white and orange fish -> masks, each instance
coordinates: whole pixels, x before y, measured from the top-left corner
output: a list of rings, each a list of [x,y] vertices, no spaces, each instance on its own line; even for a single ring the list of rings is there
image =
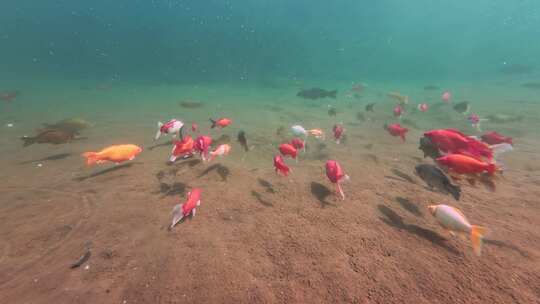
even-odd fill
[[[228,155],[231,149],[231,146],[228,144],[224,144],[220,145],[213,151],[208,154],[210,154],[209,161],[211,161],[217,157],[219,156],[220,157]]]
[[[325,132],[320,129],[310,129],[312,130],[308,130],[308,134],[314,136],[316,138],[325,140]]]
[[[423,112],[427,112],[427,111],[429,108],[428,104],[426,103],[419,103],[417,107],[419,111]]]
[[[451,206],[441,204],[439,205],[435,205],[427,206],[430,212],[438,221],[441,225],[452,233],[466,234],[469,234],[471,239],[473,250],[477,256],[481,256],[482,240],[487,231],[484,227],[481,226],[471,225],[462,212],[458,209]]]
[[[184,124],[183,122],[175,119],[171,119],[171,120],[167,122],[164,125],[162,122],[158,122],[158,130],[155,137],[155,140],[159,139],[162,134],[171,134],[174,136],[179,136],[180,133],[182,128],[183,128]]]

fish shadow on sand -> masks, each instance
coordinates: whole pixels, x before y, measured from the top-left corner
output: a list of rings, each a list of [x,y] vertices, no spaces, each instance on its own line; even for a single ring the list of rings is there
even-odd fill
[[[528,253],[517,246],[510,244],[506,244],[508,243],[499,240],[495,240],[489,239],[484,238],[483,240],[484,244],[493,245],[498,247],[505,248],[516,251],[517,252],[522,256],[526,258],[530,258],[530,256]]]
[[[411,224],[407,224],[402,220],[404,219],[391,209],[383,205],[378,205],[378,209],[384,216],[384,218],[380,216],[380,220],[390,226],[398,229],[407,231],[409,233],[413,234],[445,249],[454,254],[459,254],[459,251],[454,248],[446,243],[446,239],[438,233],[431,230],[420,227],[416,225]]]
[[[75,181],[77,181],[81,182],[88,179],[97,177],[103,175],[120,170],[126,169],[131,167],[136,163],[124,163],[126,164],[117,165],[113,167],[107,168],[103,170],[93,173],[89,175],[80,177],[74,178]]]
[[[259,184],[266,189],[267,192],[271,193],[275,193],[275,189],[274,189],[272,184],[266,180],[262,179],[263,178],[259,178],[257,179]]]
[[[311,192],[318,200],[322,206],[320,207],[324,207],[331,204],[325,199],[332,194],[332,192],[329,188],[324,185],[320,183],[315,182],[311,182],[310,186]]]
[[[230,175],[230,171],[229,168],[220,164],[215,164],[210,166],[201,173],[198,177],[199,178],[200,178],[206,175],[215,170],[218,174],[221,177],[222,181],[226,181],[229,175]]]
[[[267,207],[273,207],[273,204],[270,202],[264,199],[260,193],[256,191],[252,190],[251,193],[252,196],[257,199],[258,202],[263,205]]]
[[[149,149],[147,150],[151,150],[150,151],[156,148],[168,146],[171,147],[173,144],[173,140],[169,141],[163,143],[155,144],[147,148]]]
[[[412,202],[408,199],[401,197],[396,197],[396,202],[398,202],[404,209],[417,216],[423,217],[423,213],[420,210],[417,205]]]
[[[160,187],[159,192],[159,193],[163,194],[163,197],[167,196],[171,196],[178,195],[183,196],[185,192],[187,185],[183,183],[177,182],[174,183],[170,185],[166,183],[161,182],[159,186]]]
[[[394,168],[390,171],[399,178],[394,177],[390,176],[385,176],[385,178],[393,179],[395,180],[404,181],[408,182],[412,184],[417,184],[415,180],[409,175],[397,169]]]
[[[376,164],[379,164],[379,160],[377,156],[373,154],[369,153],[365,154],[362,155],[362,156]]]
[[[37,162],[46,161],[61,160],[66,158],[72,155],[71,153],[59,153],[61,154],[57,154],[46,157],[39,159],[31,160],[20,162],[18,163],[21,164],[28,164]]]

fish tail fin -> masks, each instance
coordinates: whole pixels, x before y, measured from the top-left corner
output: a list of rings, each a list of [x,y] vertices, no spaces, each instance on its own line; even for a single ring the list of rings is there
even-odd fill
[[[169,228],[173,228],[179,221],[181,221],[184,216],[182,208],[183,206],[183,204],[177,204],[179,205],[175,205],[172,212],[173,217],[172,222]]]
[[[211,119],[209,119],[212,125],[211,124],[211,128],[215,128],[216,126],[216,121],[210,118]]]
[[[86,164],[89,166],[95,164],[98,160],[98,156],[97,158],[98,153],[94,152],[86,152],[81,155],[86,158],[87,158],[87,160]]]
[[[328,94],[328,96],[335,99],[336,98],[337,90],[332,90],[334,91],[330,91]]]
[[[158,129],[154,139],[155,140],[159,139],[161,135],[161,128],[163,125],[163,123],[162,122],[158,122],[157,125],[158,125]]]
[[[459,186],[448,183],[450,184],[447,185],[447,189],[457,202],[458,201],[459,201],[461,193],[461,189]]]
[[[21,140],[23,140],[23,147],[26,147],[30,145],[35,143],[35,138],[33,137],[23,136],[25,137],[21,137]]]
[[[406,137],[405,136],[408,131],[407,127],[406,129],[405,127],[402,131],[401,133],[400,131],[400,136],[403,142],[405,142],[406,141]]]
[[[492,176],[496,173],[497,169],[497,167],[495,163],[492,163],[488,164],[488,166],[487,171],[490,176]]]
[[[483,238],[487,231],[488,230],[484,227],[480,226],[472,225],[471,230],[471,241],[473,249],[476,255],[479,256],[481,255],[482,243]]]

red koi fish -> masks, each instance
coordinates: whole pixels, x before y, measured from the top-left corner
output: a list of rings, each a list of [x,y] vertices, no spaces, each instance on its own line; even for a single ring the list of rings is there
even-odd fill
[[[409,131],[408,128],[404,128],[398,123],[395,124],[385,125],[385,129],[389,132],[390,135],[395,136],[399,136],[402,140],[404,143],[406,139],[405,138],[406,133]]]
[[[194,150],[200,153],[202,159],[205,161],[208,159],[209,152],[210,146],[212,143],[212,138],[209,136],[199,136],[196,140],[194,146]]]
[[[482,141],[490,145],[494,145],[503,143],[507,143],[511,145],[513,145],[513,139],[510,137],[506,137],[494,131],[490,131],[492,132],[487,132],[481,136]]]
[[[337,124],[333,126],[333,130],[334,136],[335,139],[337,144],[341,144],[340,143],[344,130],[343,125],[339,124]]]
[[[295,147],[290,144],[285,143],[280,145],[279,148],[280,153],[284,156],[289,156],[294,159],[297,159],[297,150]]]
[[[182,140],[178,141],[175,141],[175,143],[171,153],[171,156],[169,160],[171,162],[175,162],[177,158],[181,157],[185,158],[191,156],[194,148],[194,141],[192,137],[190,136],[185,136]]]
[[[273,159],[274,165],[274,166],[276,173],[280,173],[284,175],[284,176],[288,176],[289,172],[291,171],[284,161],[281,155],[275,155]]]
[[[218,128],[223,128],[229,126],[232,122],[232,120],[228,118],[221,118],[217,120],[210,119],[211,123],[212,123],[211,128],[220,127]]]
[[[173,228],[177,223],[185,217],[191,214],[192,217],[194,217],[196,212],[196,207],[200,206],[201,200],[201,189],[195,188],[189,192],[187,196],[187,200],[185,203],[174,206],[172,213],[173,213],[173,217],[172,222],[169,229]]]
[[[333,160],[328,160],[326,163],[325,167],[326,171],[326,174],[329,180],[334,184],[335,184],[337,193],[340,195],[342,200],[344,200],[345,196],[340,183],[344,181],[349,179],[349,176],[344,174],[344,173],[340,165],[337,161]]]

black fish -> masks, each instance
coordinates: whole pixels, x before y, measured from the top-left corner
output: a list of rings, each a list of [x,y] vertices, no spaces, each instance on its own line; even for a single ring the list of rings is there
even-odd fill
[[[504,74],[510,75],[529,74],[535,69],[531,66],[520,64],[507,64],[500,68],[499,71]]]
[[[419,149],[423,151],[424,153],[424,158],[426,157],[430,157],[435,160],[436,159],[442,156],[439,151],[437,147],[432,143],[430,139],[426,137],[422,137],[420,140],[420,144]]]
[[[39,132],[36,136],[30,137],[26,136],[21,138],[24,142],[23,146],[25,147],[35,143],[48,143],[57,145],[58,144],[64,144],[70,142],[75,139],[75,133],[71,132],[67,132],[63,130],[53,129],[44,129]]]
[[[316,99],[329,97],[332,98],[336,99],[337,90],[328,91],[323,89],[317,88],[310,88],[312,89],[302,90],[296,94],[298,95],[297,96],[302,98],[315,100]]]
[[[424,90],[427,91],[434,91],[439,90],[441,89],[437,86],[433,85],[426,85],[425,87],[424,85]]]
[[[328,115],[330,116],[334,116],[334,118],[337,114],[337,110],[334,107],[330,106],[328,108]]]
[[[522,87],[524,87],[529,89],[540,90],[540,82],[530,82],[522,84]]]
[[[250,150],[249,149],[247,142],[246,136],[244,131],[242,130],[238,132],[237,139],[240,144],[245,150],[246,152]]]
[[[453,109],[457,112],[461,114],[466,114],[470,109],[470,105],[468,101],[465,101],[458,103],[453,106]]]
[[[435,189],[444,194],[451,194],[456,200],[460,199],[461,190],[459,186],[453,185],[448,177],[437,167],[433,165],[429,164],[420,164],[415,167],[416,172],[419,177],[424,180],[430,189]]]
[[[374,109],[374,105],[377,103],[370,103],[365,106],[365,111],[368,112],[374,112],[373,107]]]

